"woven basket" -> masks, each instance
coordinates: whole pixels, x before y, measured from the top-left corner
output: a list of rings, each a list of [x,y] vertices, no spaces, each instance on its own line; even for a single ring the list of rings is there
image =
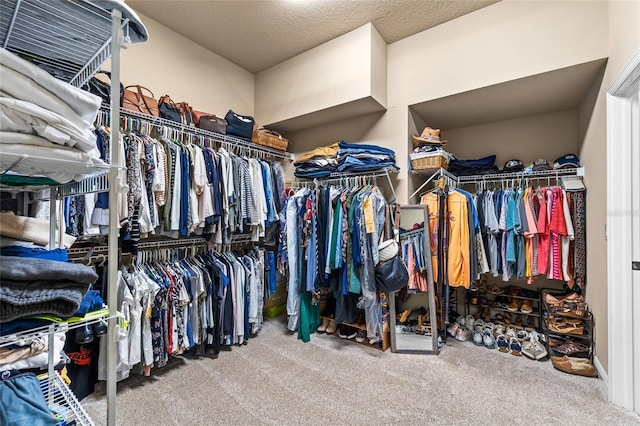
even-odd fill
[[[288,139],[283,137],[279,137],[270,133],[258,130],[254,130],[252,136],[252,142],[260,145],[279,150],[286,151],[288,144]]]
[[[422,158],[411,160],[411,165],[413,170],[417,170],[438,169],[440,168],[447,169],[448,165],[445,157],[440,155],[435,156],[425,157]]]

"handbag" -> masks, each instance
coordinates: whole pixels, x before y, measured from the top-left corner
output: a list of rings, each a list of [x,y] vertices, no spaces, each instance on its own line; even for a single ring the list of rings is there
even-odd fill
[[[123,101],[122,107],[125,109],[138,112],[156,117],[160,117],[158,103],[153,94],[149,89],[139,85],[131,85],[124,88]],[[151,95],[150,97],[143,94],[143,89],[149,92]],[[135,88],[135,90],[129,90],[129,88]]]
[[[194,126],[192,109],[187,102],[182,102],[177,104],[171,99],[169,95],[163,95],[158,102],[158,106],[160,117],[172,121],[185,125]]]
[[[111,87],[110,83],[105,82],[99,79],[94,76],[81,88],[101,98],[102,100],[102,104],[111,105]],[[123,104],[124,98],[124,87],[122,83],[120,83],[120,106],[124,105]],[[107,71],[99,71],[95,74],[103,74],[107,76],[111,79],[111,73]]]
[[[227,134],[227,122],[224,118],[218,117],[214,115],[209,115],[201,117],[197,126],[198,128],[212,132],[223,134]]]
[[[252,134],[255,123],[254,117],[250,116],[244,116],[236,113],[231,110],[229,110],[225,116],[225,119],[227,123],[227,134],[240,137],[248,140],[252,140]]]
[[[391,292],[398,291],[405,287],[408,284],[409,278],[407,269],[400,256],[397,255],[385,262],[380,262],[375,269],[375,278],[376,286],[379,292],[383,292],[388,294]]]
[[[387,293],[400,290],[405,287],[408,283],[409,278],[407,269],[399,255],[399,245],[395,233],[396,229],[395,224],[399,223],[399,205],[395,205],[395,210],[394,219],[389,221],[390,209],[388,205],[385,211],[386,220],[385,223],[385,232],[382,233],[378,248],[380,261],[375,268],[375,278],[376,286],[379,292]],[[393,224],[393,230],[389,229],[391,224]]]

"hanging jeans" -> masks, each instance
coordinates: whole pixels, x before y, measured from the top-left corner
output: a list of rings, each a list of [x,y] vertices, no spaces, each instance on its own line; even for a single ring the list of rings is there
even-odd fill
[[[296,330],[298,326],[300,306],[300,288],[298,268],[299,244],[301,237],[298,211],[302,207],[309,190],[305,188],[301,189],[288,200],[286,209],[287,242],[289,275],[288,286],[287,311],[289,318],[287,328],[292,331]]]

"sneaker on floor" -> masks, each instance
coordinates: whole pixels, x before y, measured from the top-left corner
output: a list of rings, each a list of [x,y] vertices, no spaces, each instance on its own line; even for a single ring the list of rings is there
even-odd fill
[[[535,360],[539,360],[543,358],[548,355],[547,351],[543,344],[539,342],[537,335],[532,335],[529,341],[524,343],[522,347],[521,353],[531,359]]]
[[[356,335],[355,340],[360,343],[364,342],[367,336],[367,334],[366,330],[358,330]]]
[[[509,350],[512,355],[517,356],[522,356],[522,352],[521,354],[522,348],[520,342],[517,337],[511,337],[510,341],[509,342]]]
[[[495,340],[493,336],[485,330],[484,334],[483,335],[483,343],[486,348],[491,349],[495,349]]]
[[[343,324],[340,324],[338,334],[340,338],[346,339],[355,337],[355,333],[353,336],[350,336],[353,330],[353,328]]]
[[[483,346],[483,335],[481,331],[475,331],[473,335],[473,341],[474,345],[479,346]]]
[[[509,352],[509,344],[507,338],[504,334],[501,334],[496,337],[495,341],[499,351],[505,353]]]
[[[466,328],[471,329],[473,329],[475,321],[475,317],[474,317],[471,315],[467,315],[465,319],[465,324]]]
[[[454,322],[454,323],[450,325],[450,326],[447,330],[451,336],[455,336],[460,326],[458,323],[459,322]]]
[[[468,330],[466,327],[460,326],[462,327],[459,327],[455,334],[454,338],[459,341],[466,341],[467,339],[468,334]]]
[[[484,322],[482,319],[478,319],[474,321],[473,329],[477,332],[483,333],[482,332],[482,331],[484,328],[485,323]]]

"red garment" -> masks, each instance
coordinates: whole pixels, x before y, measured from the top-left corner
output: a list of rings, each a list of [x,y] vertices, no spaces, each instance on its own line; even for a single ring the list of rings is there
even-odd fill
[[[557,280],[563,280],[564,276],[562,270],[562,236],[566,236],[568,233],[565,220],[563,206],[563,198],[562,189],[558,187],[552,189],[552,200],[551,217],[549,226],[551,238],[551,266],[548,277]]]
[[[550,231],[547,216],[546,188],[542,188],[539,193],[536,194],[538,198],[540,206],[537,227],[539,233],[538,256],[538,271],[540,275],[545,275],[548,269],[550,244]]]

